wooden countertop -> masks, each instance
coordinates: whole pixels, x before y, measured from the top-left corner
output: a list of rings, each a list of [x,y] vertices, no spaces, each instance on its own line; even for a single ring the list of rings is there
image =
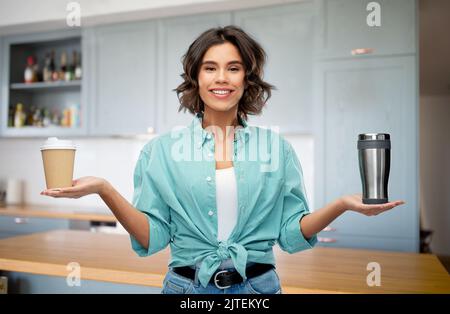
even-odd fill
[[[284,293],[450,293],[450,277],[442,265],[434,255],[394,252],[328,248],[319,247],[294,254],[283,253],[277,246],[274,248],[277,261],[277,268],[282,284]],[[149,257],[140,258],[132,251],[129,237],[124,235],[93,233],[85,231],[65,231],[60,230],[0,240],[0,270],[59,276],[68,276],[67,263],[78,262],[82,266],[81,273],[82,279],[160,287],[168,268],[169,248]],[[381,287],[368,287],[365,279],[370,272],[366,269],[369,262],[378,262],[381,267]]]
[[[94,211],[82,210],[75,208],[70,208],[62,206],[33,205],[16,205],[18,206],[9,205],[5,207],[0,207],[0,216],[28,217],[45,218],[64,219],[88,221],[113,222],[117,221],[113,214],[109,214],[95,213]]]

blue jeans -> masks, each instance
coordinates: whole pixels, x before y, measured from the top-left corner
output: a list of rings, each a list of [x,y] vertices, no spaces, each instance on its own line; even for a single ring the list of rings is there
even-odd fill
[[[274,268],[258,276],[251,278],[249,278],[245,281],[241,283],[233,285],[228,288],[222,289],[218,288],[214,283],[209,283],[207,287],[205,288],[201,285],[196,276],[195,281],[175,273],[171,268],[166,275],[163,284],[162,294],[282,294],[280,282],[278,275]],[[234,271],[234,268],[227,268]]]

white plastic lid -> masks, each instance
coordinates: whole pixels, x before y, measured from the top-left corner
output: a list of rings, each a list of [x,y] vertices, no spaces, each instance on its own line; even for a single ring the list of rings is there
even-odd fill
[[[40,148],[40,150],[55,149],[71,149],[76,150],[76,147],[71,140],[60,140],[56,137],[49,137],[45,142]]]

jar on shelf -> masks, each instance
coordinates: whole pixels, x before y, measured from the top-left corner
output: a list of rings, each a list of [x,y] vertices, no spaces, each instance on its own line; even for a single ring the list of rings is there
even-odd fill
[[[16,109],[14,119],[14,127],[23,127],[25,124],[26,119],[26,115],[24,111],[23,105],[22,103],[18,103],[16,106]]]
[[[33,83],[38,81],[38,65],[37,65],[34,57],[33,56],[29,56],[27,59],[27,65],[24,72],[24,79],[25,83]]]

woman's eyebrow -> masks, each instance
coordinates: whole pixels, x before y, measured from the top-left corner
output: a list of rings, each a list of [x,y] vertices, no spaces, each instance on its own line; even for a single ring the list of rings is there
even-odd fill
[[[203,64],[201,65],[208,64],[218,65],[218,63],[214,61],[208,60],[201,63]],[[243,65],[241,61],[235,60],[228,62],[227,65],[234,64],[238,64]]]

